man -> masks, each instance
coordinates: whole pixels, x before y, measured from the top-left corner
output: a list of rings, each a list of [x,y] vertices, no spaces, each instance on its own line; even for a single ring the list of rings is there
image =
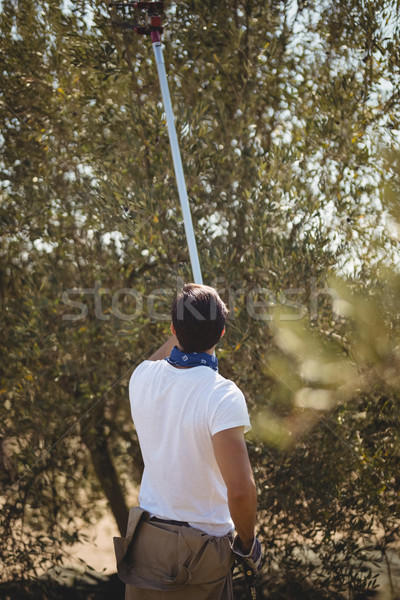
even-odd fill
[[[232,534],[235,526],[237,533],[233,551],[242,556],[253,570],[257,570],[261,557],[260,545],[254,534],[256,511],[256,491],[243,434],[251,427],[243,394],[235,384],[219,375],[214,349],[224,332],[228,310],[216,291],[208,286],[189,284],[184,286],[172,305],[171,338],[147,360],[137,367],[131,378],[129,391],[132,413],[145,465],[139,497],[140,508],[131,509],[127,538],[115,538],[118,571],[121,578],[126,584],[126,600],[233,600],[231,572],[234,556],[232,551]]]

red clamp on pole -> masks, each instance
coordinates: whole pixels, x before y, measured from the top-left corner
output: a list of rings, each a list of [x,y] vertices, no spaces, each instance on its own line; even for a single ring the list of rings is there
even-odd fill
[[[146,11],[145,26],[135,28],[136,33],[143,35],[150,35],[154,32],[158,32],[160,35],[163,31],[161,14],[163,14],[163,2],[135,2],[134,7],[138,10],[145,9]]]

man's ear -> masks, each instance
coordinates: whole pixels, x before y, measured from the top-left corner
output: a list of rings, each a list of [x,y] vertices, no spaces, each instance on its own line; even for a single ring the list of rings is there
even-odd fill
[[[172,335],[175,335],[176,337],[176,332],[172,321],[171,323],[171,327],[170,327]]]
[[[224,336],[225,332],[225,326],[221,334],[221,338]]]

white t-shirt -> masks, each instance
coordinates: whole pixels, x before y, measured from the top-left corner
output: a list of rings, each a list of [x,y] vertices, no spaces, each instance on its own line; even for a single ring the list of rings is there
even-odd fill
[[[143,362],[135,369],[130,380],[129,389],[132,416],[137,432],[145,466],[139,496],[140,506],[159,518],[183,521],[211,535],[223,536],[233,530],[233,523],[228,509],[227,490],[215,458],[212,442],[212,436],[223,430],[244,425],[246,432],[251,428],[244,396],[237,386],[207,366],[198,366],[186,369],[178,369],[164,360]]]

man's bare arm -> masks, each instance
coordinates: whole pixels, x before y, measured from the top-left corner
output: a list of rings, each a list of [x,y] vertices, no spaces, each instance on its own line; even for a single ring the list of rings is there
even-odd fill
[[[254,539],[257,502],[256,488],[244,438],[244,427],[237,427],[222,431],[214,435],[212,439],[215,457],[225,483],[227,487],[229,510],[241,542],[242,549],[245,553],[250,551]]]
[[[177,339],[175,335],[171,335],[169,339],[157,350],[146,360],[154,361],[161,360],[169,356],[173,347],[178,344]]]

